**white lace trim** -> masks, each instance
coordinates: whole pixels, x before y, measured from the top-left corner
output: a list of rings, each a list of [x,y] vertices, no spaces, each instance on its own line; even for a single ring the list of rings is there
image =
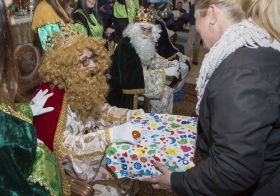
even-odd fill
[[[222,61],[237,49],[244,46],[251,48],[266,47],[270,47],[276,50],[280,51],[280,43],[275,39],[272,41],[268,32],[264,29],[259,27],[253,23],[251,19],[246,19],[239,23],[235,24],[230,27],[225,31],[220,39],[210,50],[205,56],[196,82],[196,88],[198,101],[196,107],[196,114],[199,115],[199,111],[200,105],[204,92],[206,86],[209,80],[213,73],[218,67]]]

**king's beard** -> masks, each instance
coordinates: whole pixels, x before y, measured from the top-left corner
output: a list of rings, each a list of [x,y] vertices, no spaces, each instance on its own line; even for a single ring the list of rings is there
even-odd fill
[[[72,70],[70,74],[68,74],[66,81],[66,92],[67,100],[69,104],[72,111],[76,112],[82,121],[84,122],[89,119],[98,119],[102,111],[102,107],[104,103],[106,94],[108,90],[108,85],[104,73],[102,73],[98,70],[98,66],[93,68],[89,68],[84,70]]]
[[[151,36],[137,35],[139,36],[135,36],[131,37],[131,42],[140,58],[142,65],[148,67],[150,66],[152,61],[156,55],[156,49],[155,45],[156,43],[152,41],[152,37]]]

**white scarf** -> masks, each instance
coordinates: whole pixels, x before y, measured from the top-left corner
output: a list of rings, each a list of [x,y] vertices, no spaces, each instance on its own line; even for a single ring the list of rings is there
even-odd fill
[[[238,48],[245,46],[249,48],[270,47],[276,50],[280,51],[280,45],[279,41],[275,39],[272,41],[270,36],[268,32],[264,29],[260,27],[253,23],[251,19],[246,19],[241,22],[231,26],[225,31],[220,39],[210,50],[204,57],[197,81],[196,82],[196,88],[198,101],[196,107],[196,114],[199,115],[199,110],[201,101],[207,84],[214,71],[218,68],[221,62]]]

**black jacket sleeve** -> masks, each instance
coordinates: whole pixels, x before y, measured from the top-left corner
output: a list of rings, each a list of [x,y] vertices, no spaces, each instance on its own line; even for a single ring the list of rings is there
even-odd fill
[[[199,117],[201,126],[203,130],[202,138],[199,142],[199,149],[203,152],[204,160],[197,166],[183,173],[173,172],[171,176],[172,189],[179,195],[219,195],[223,196],[239,194],[240,195],[250,195],[257,192],[259,187],[269,178],[274,179],[273,175],[278,175],[279,180],[280,150],[279,142],[280,140],[280,124],[279,120],[280,108],[280,87],[279,71],[280,57],[279,52],[271,49],[250,49],[240,49],[223,61],[219,67],[214,73],[207,84],[203,98],[200,107],[200,113]],[[269,191],[264,195],[273,195],[273,189],[270,183]],[[254,195],[263,195],[259,193]]]

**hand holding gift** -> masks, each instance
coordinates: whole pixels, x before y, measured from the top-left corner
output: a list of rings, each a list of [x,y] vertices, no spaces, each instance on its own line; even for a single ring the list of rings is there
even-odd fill
[[[126,122],[126,123],[116,126],[113,127],[109,129],[110,133],[111,142],[114,143],[118,142],[125,143],[136,144],[142,140],[146,135],[147,138],[147,131],[142,130],[140,125],[133,124],[130,122]]]
[[[143,181],[151,183],[153,188],[156,189],[161,189],[166,190],[170,192],[172,192],[171,183],[171,174],[172,172],[162,164],[157,162],[155,162],[154,165],[162,174],[161,176],[152,176],[151,178],[147,178],[143,179]]]
[[[140,126],[142,131],[144,134],[144,138],[136,144],[118,143],[114,143],[107,148],[106,155],[106,163],[114,174],[119,178],[127,177],[130,178],[140,180],[154,176],[161,176],[168,173],[161,167],[157,167],[161,164],[166,168],[166,171],[174,172],[182,172],[194,166],[194,157],[196,145],[196,134],[197,118],[195,117],[182,116],[166,114],[159,114],[147,113],[140,116],[132,116],[130,123],[131,125]],[[122,138],[124,134],[124,131],[122,131]],[[146,136],[146,131],[150,134]]]

